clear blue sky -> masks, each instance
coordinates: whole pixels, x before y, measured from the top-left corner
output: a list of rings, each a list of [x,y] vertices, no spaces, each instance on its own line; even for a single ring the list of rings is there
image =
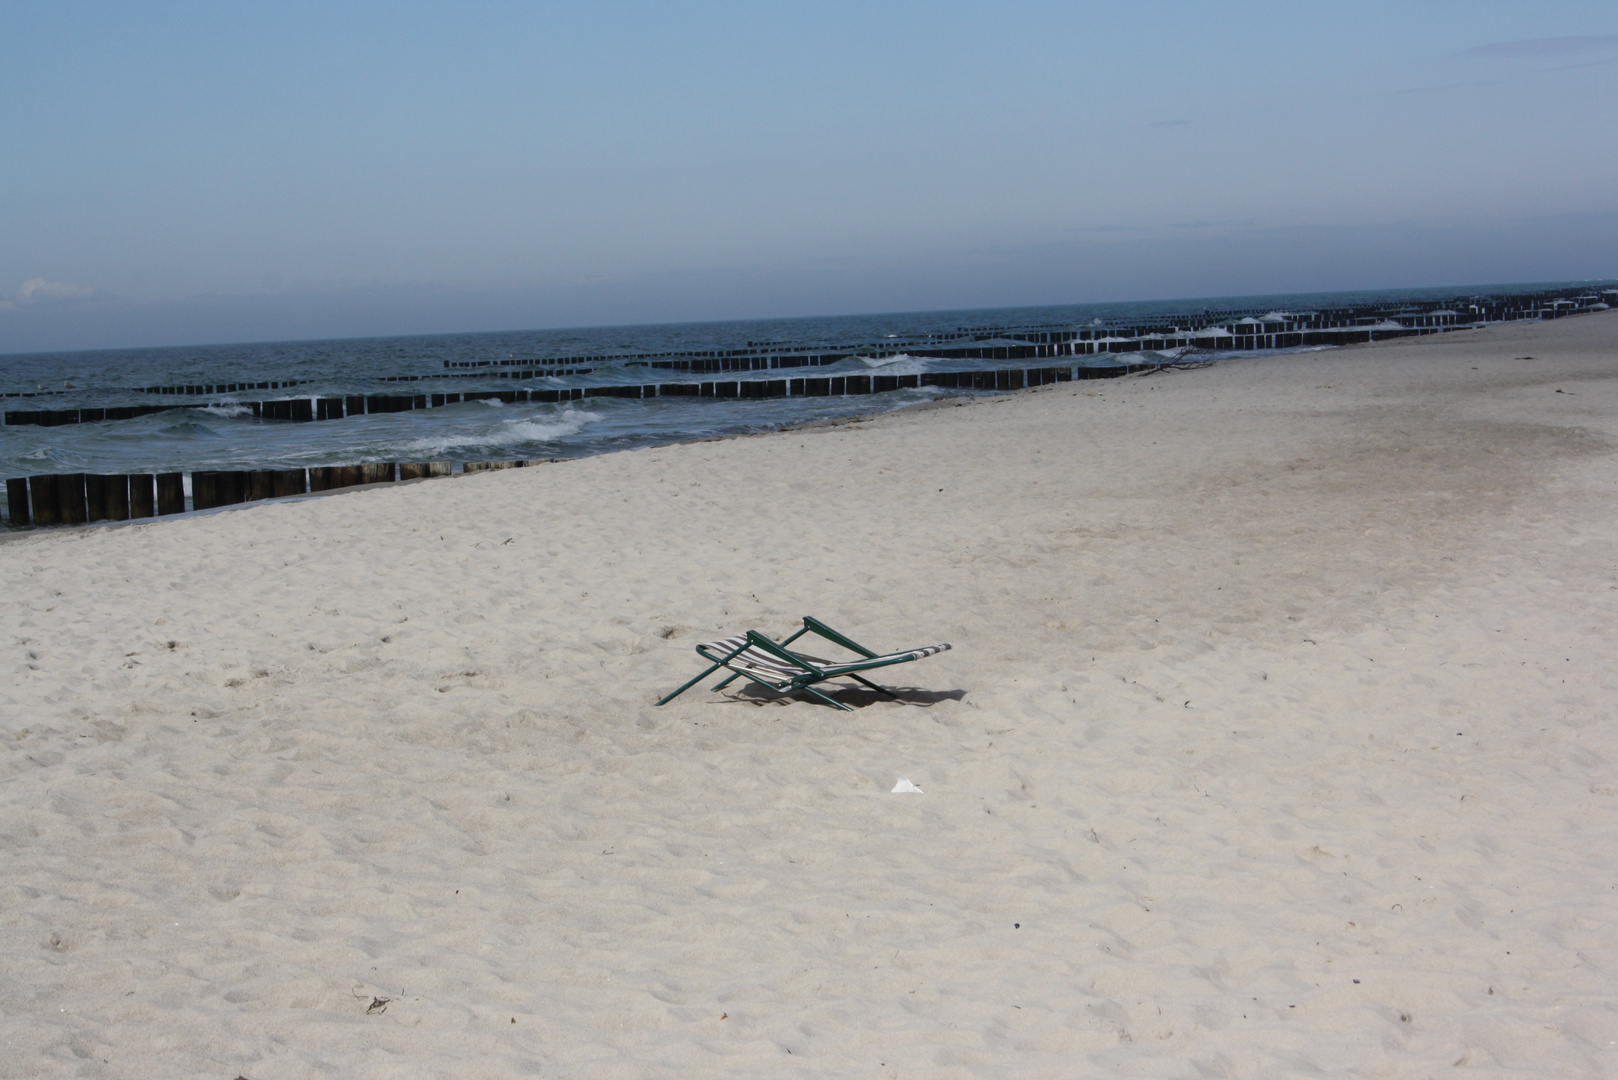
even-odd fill
[[[453,331],[1618,276],[1618,5],[1608,0],[1327,2],[675,3],[93,3],[0,1],[0,351]]]

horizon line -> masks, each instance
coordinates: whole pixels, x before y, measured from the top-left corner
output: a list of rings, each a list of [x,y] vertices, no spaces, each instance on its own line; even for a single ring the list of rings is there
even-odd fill
[[[1020,311],[1055,308],[1079,308],[1126,304],[1169,304],[1295,297],[1324,297],[1353,294],[1437,292],[1458,295],[1485,295],[1487,290],[1524,290],[1581,285],[1618,284],[1618,277],[1482,283],[1428,286],[1396,286],[1288,292],[1251,293],[1142,299],[1080,301],[979,307],[925,308],[895,311],[664,321],[545,326],[475,330],[454,330],[399,334],[372,334],[335,337],[280,338],[67,349],[0,351],[0,360],[18,357],[66,356],[113,352],[125,353],[182,349],[205,349],[375,341],[400,341],[429,338],[620,330],[772,322],[895,317],[1000,311]]]

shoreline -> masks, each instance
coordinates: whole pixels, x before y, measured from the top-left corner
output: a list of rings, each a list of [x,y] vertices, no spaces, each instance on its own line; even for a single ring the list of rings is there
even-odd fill
[[[1618,291],[1591,282],[1484,294],[1450,291],[1245,298],[1269,305],[1240,310],[1175,302],[919,316],[808,320],[821,339],[783,340],[787,326],[768,322],[682,331],[631,328],[592,337],[595,357],[550,355],[567,342],[542,332],[481,338],[431,337],[408,347],[389,347],[382,341],[202,350],[176,367],[166,362],[89,360],[79,369],[47,372],[20,360],[6,392],[41,393],[48,409],[3,410],[0,446],[12,479],[46,469],[110,476],[187,471],[226,473],[444,459],[543,458],[593,452],[610,445],[656,444],[703,433],[752,429],[879,408],[861,397],[893,391],[918,398],[964,389],[1007,390],[1050,381],[1105,376],[1169,360],[1193,349],[1275,349],[1434,334],[1509,319],[1554,320],[1618,303]],[[71,495],[54,484],[43,502],[46,522],[78,521]],[[219,477],[199,506],[213,506],[234,482]],[[104,480],[96,482],[98,498],[116,499]],[[292,493],[284,474],[277,491]]]
[[[477,485],[376,484],[340,505],[305,496],[164,521],[162,529],[37,529],[0,546],[5,652],[0,704],[0,949],[12,960],[0,999],[0,1039],[20,1076],[84,1068],[104,1076],[395,1074],[405,1053],[420,1071],[755,1076],[791,1067],[812,1075],[1151,1073],[1422,1075],[1462,1063],[1492,1075],[1595,1075],[1618,1034],[1608,963],[1618,926],[1602,839],[1618,824],[1618,711],[1618,314],[1222,362],[1164,378],[1078,383],[566,460],[567,469],[508,469]],[[692,645],[750,628],[780,634],[809,613],[881,651],[953,641],[953,651],[891,670],[903,702],[841,692],[856,714],[705,684],[661,709],[650,703],[701,669]],[[901,775],[925,794],[892,794]]]
[[[158,525],[216,514],[371,490],[386,490],[433,481],[465,478],[482,470],[469,473],[462,471],[436,477],[415,477],[408,479],[350,485],[286,496],[275,496],[178,513],[120,520],[102,520],[65,525],[0,526],[0,543],[19,540],[45,532],[53,534],[109,528]],[[790,432],[811,431],[858,423],[886,414],[939,407],[940,402],[967,402],[984,399],[939,397],[889,410],[805,421],[768,429],[701,436],[655,443],[646,446],[609,449],[567,458],[529,459],[521,462],[519,467],[530,468],[586,460],[594,457],[652,449],[766,436]],[[1029,387],[1012,393],[1031,392],[1042,388]]]

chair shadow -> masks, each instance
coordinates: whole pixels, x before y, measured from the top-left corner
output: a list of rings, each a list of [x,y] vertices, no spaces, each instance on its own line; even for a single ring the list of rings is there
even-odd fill
[[[935,691],[914,687],[887,687],[892,696],[883,695],[862,686],[834,686],[822,683],[815,686],[817,690],[848,708],[855,709],[888,702],[924,707],[929,707],[943,701],[961,701],[968,693],[964,690]],[[726,694],[734,700],[761,706],[799,703],[830,707],[812,695],[801,691],[783,694],[753,683]]]

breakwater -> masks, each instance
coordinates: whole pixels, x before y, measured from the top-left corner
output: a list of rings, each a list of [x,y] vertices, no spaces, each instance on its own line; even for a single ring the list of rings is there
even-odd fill
[[[453,461],[418,463],[380,463],[288,469],[218,470],[148,474],[47,474],[7,479],[4,523],[14,527],[71,525],[134,520],[359,486],[453,475]],[[855,376],[821,379],[736,381],[672,384],[682,389],[673,396],[727,398],[784,396],[790,390],[800,395],[827,396],[870,394],[924,386],[1006,391],[1089,378],[1108,378],[1156,369],[1160,363],[1094,369],[1069,366],[901,376]],[[526,466],[540,461],[465,461],[462,473]],[[661,386],[604,388],[591,396],[651,397]],[[527,391],[509,391],[488,395],[506,401],[558,399],[517,397]],[[336,399],[321,418],[337,418],[349,403]],[[379,411],[402,412],[395,399],[389,399]]]
[[[699,373],[754,371],[835,364],[856,355],[876,360],[905,355],[931,359],[1005,361],[1194,348],[1215,351],[1254,351],[1315,346],[1339,346],[1508,321],[1553,319],[1583,311],[1603,309],[1618,301],[1618,289],[1574,288],[1494,296],[1457,296],[1418,302],[1404,300],[1291,312],[1257,309],[1212,310],[1117,325],[1105,323],[1077,328],[1058,324],[985,326],[912,335],[901,341],[871,342],[854,350],[817,351],[803,343],[760,342],[729,350],[624,354],[611,358],[626,365]],[[535,367],[535,361],[512,357],[498,360],[444,361],[445,368],[471,368],[487,376],[526,379],[554,374]],[[546,363],[586,363],[603,358],[576,356]],[[395,376],[399,382],[443,376]],[[943,345],[963,339],[976,344]]]
[[[1009,390],[1074,379],[1111,378],[1163,366],[1173,360],[1139,364],[1116,364],[1103,367],[1068,366],[1032,369],[995,369],[965,372],[934,372],[903,376],[859,375],[813,378],[729,380],[648,384],[403,395],[370,395],[240,402],[255,419],[310,422],[442,407],[476,401],[498,401],[505,404],[533,402],[556,404],[593,398],[644,399],[660,397],[690,398],[753,399],[795,396],[835,397],[928,387],[991,390]],[[6,412],[7,425],[51,426],[133,418],[187,406],[138,407]]]
[[[277,497],[275,473],[297,473],[307,491],[350,484],[363,463],[447,461],[476,470],[489,460],[551,460],[884,412],[940,396],[1012,390],[1049,381],[1100,379],[1281,348],[1459,331],[1499,316],[1558,318],[1618,302],[1610,281],[1601,287],[1521,286],[1497,304],[1458,299],[1453,291],[1258,297],[1231,302],[1147,302],[974,312],[953,312],[44,354],[0,356],[0,392],[36,400],[0,402],[16,422],[0,425],[0,478],[22,479],[28,522],[33,520],[30,477],[84,476],[83,520],[122,520],[119,493],[93,477],[124,476],[131,515],[141,516],[147,488],[154,513],[166,506],[156,479],[128,481],[127,476],[181,476],[180,506],[208,508],[216,499]],[[211,483],[213,473],[243,474],[242,481]],[[56,505],[46,478],[41,503]],[[58,519],[80,520],[71,506]]]
[[[1492,296],[1441,296],[1420,301],[1398,300],[1291,311],[1252,309],[1207,310],[1120,323],[992,325],[910,333],[830,348],[811,342],[748,342],[740,348],[649,351],[542,358],[511,356],[474,360],[443,360],[439,372],[377,374],[376,383],[440,383],[419,393],[358,394],[294,396],[284,393],[310,380],[269,380],[108,388],[124,400],[55,409],[7,409],[0,416],[6,426],[51,426],[129,420],[177,409],[212,408],[246,409],[255,420],[299,423],[433,408],[473,401],[561,403],[595,397],[642,399],[664,397],[739,399],[808,396],[834,397],[924,386],[1006,389],[985,371],[930,371],[914,382],[892,382],[909,376],[857,375],[771,377],[771,373],[908,357],[973,368],[1058,359],[1086,372],[1072,377],[1119,375],[1120,356],[1137,353],[1177,356],[1187,352],[1216,353],[1343,345],[1464,329],[1501,321],[1553,319],[1618,304],[1618,289],[1565,288]],[[444,380],[546,381],[545,387],[455,391]],[[45,397],[87,391],[75,388],[7,391],[7,397]],[[643,370],[648,377],[600,385],[603,372],[633,375]],[[145,405],[127,402],[136,395],[169,399]],[[699,381],[702,375],[734,374],[737,379]],[[677,382],[654,377],[662,371],[679,377]]]
[[[383,463],[291,469],[176,472],[152,474],[53,474],[11,478],[5,482],[5,522],[12,527],[74,525],[139,520],[272,499],[319,493],[352,487],[453,475],[453,462]],[[463,472],[526,466],[529,461],[467,462]]]

